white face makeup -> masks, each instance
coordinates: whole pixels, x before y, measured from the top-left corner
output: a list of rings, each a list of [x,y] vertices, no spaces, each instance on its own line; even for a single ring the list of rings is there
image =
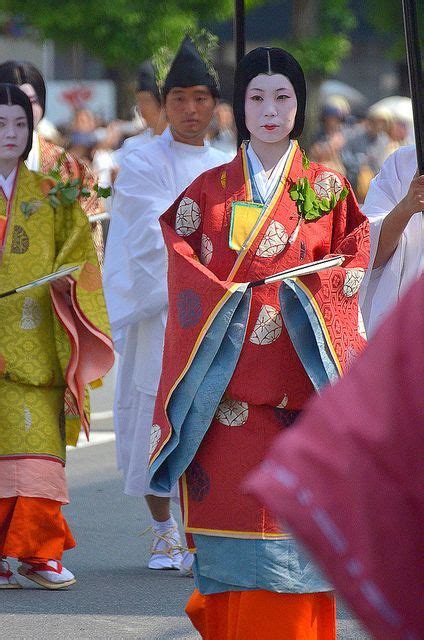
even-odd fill
[[[33,117],[34,129],[36,128],[42,118],[43,114],[43,110],[39,102],[39,100],[34,88],[31,84],[23,84],[18,87],[29,97],[31,104],[33,113]]]
[[[0,107],[0,161],[12,162],[16,159],[16,163],[22,155],[26,147],[29,133],[26,115],[24,109],[18,105],[10,105],[2,104]]]
[[[246,127],[250,132],[252,142],[256,139],[266,143],[277,143],[289,138],[289,134],[293,130],[297,108],[297,100],[293,86],[287,77],[281,74],[268,75],[260,74],[251,80],[246,90],[245,103],[245,119]]]

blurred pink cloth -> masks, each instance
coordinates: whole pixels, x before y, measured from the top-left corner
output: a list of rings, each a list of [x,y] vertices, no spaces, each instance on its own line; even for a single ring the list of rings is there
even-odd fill
[[[19,496],[45,498],[65,504],[69,504],[69,499],[64,466],[61,462],[48,459],[43,459],[41,455],[38,459],[30,458],[2,458],[0,466],[0,499]]]
[[[327,573],[337,589],[376,638],[383,640],[416,640],[424,638],[424,392],[424,275],[413,286],[381,327],[365,351],[343,379],[311,402],[294,427],[278,437],[261,467],[248,478],[247,487],[282,519],[308,548]]]

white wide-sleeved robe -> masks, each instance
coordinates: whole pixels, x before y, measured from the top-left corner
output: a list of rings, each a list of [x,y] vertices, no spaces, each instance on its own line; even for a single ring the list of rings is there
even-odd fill
[[[147,470],[150,444],[150,434],[156,393],[161,369],[164,334],[167,315],[167,273],[166,252],[158,219],[193,180],[203,172],[228,161],[228,155],[209,146],[193,146],[174,141],[170,129],[152,141],[125,154],[116,182],[112,206],[112,216],[107,245],[104,272],[104,288],[114,341],[119,358],[114,410],[118,466],[123,470],[125,478],[125,494],[139,496],[156,493],[148,488]],[[171,495],[177,494],[175,487]]]
[[[377,327],[407,289],[413,280],[418,278],[424,267],[424,235],[423,216],[420,212],[412,216],[405,229],[395,252],[385,264],[375,269],[372,268],[376,253],[382,225],[385,218],[407,193],[411,182],[417,170],[416,148],[412,145],[396,150],[384,163],[380,171],[371,183],[362,211],[370,219],[370,235],[371,241],[370,266],[361,288],[362,312],[368,337],[374,333]]]

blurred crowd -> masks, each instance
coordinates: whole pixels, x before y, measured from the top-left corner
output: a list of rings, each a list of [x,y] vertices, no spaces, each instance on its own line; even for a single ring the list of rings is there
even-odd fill
[[[44,118],[39,124],[38,132],[46,139],[64,148],[90,166],[100,186],[105,187],[112,185],[119,169],[122,147],[128,148],[133,144],[149,140],[153,134],[161,134],[167,125],[158,103],[148,100],[147,92],[139,92],[136,97],[137,101],[132,119],[127,121],[117,119],[107,123],[87,108],[76,110],[71,121],[63,127],[57,128]],[[232,108],[228,103],[221,102],[216,108],[214,116],[206,136],[209,140],[211,145],[224,151],[231,155],[235,155],[237,138]]]
[[[353,187],[360,203],[364,201],[371,179],[376,175],[385,159],[398,148],[413,142],[412,108],[409,98],[394,96],[381,100],[367,109],[352,107],[343,95],[330,95],[321,103],[318,124],[318,131],[306,151],[311,160],[319,162],[346,175]],[[145,91],[139,91],[136,95],[132,120],[114,120],[107,123],[87,108],[76,110],[71,121],[59,129],[43,118],[37,130],[43,137],[61,146],[88,164],[91,168],[100,186],[105,187],[112,185],[119,169],[122,145],[128,148],[142,139],[147,142],[155,134],[160,134],[166,126],[165,118],[157,101]],[[217,105],[214,117],[207,133],[207,137],[211,145],[231,155],[235,154],[237,143],[236,129],[231,105],[223,101]]]
[[[385,159],[399,147],[413,143],[413,118],[410,98],[395,96],[383,99],[365,110],[352,111],[348,101],[342,96],[333,96],[328,98],[321,108],[319,132],[308,151],[310,159],[321,163],[340,172],[347,177],[353,187],[359,202],[363,202],[367,193],[371,179],[378,173]]]

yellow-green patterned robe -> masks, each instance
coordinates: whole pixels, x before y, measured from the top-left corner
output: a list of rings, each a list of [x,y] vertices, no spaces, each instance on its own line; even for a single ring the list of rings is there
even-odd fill
[[[113,353],[97,258],[92,242],[89,223],[79,204],[53,208],[45,195],[51,187],[51,179],[29,170],[20,162],[13,192],[8,203],[0,192],[0,216],[7,216],[7,229],[0,257],[0,292],[6,291],[70,265],[80,265],[81,269],[69,276],[69,293],[58,293],[46,284],[0,300],[0,465],[2,459],[33,458],[64,461],[66,442],[76,443],[81,424],[88,430],[89,422],[87,404],[84,400],[87,385],[101,378],[113,364]],[[38,202],[32,215],[24,214],[21,205],[29,201]],[[75,366],[70,368],[71,354]]]

